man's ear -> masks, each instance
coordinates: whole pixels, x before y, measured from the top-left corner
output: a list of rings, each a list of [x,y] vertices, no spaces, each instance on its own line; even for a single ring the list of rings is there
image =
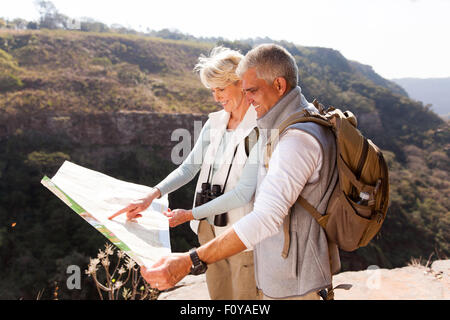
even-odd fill
[[[273,85],[273,86],[278,93],[278,94],[280,97],[284,95],[288,90],[288,86],[289,86],[285,78],[283,77],[278,77],[274,80]]]

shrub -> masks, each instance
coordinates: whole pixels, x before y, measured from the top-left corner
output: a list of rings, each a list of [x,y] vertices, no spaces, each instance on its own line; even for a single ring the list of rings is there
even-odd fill
[[[23,85],[23,84],[20,78],[11,74],[7,74],[3,75],[0,75],[0,92],[4,92],[9,91],[20,89]]]

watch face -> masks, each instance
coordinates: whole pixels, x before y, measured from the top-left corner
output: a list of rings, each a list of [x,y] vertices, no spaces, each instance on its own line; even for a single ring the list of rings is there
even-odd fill
[[[194,275],[198,275],[202,274],[206,272],[207,268],[206,264],[205,264],[202,262],[201,264],[196,266],[191,269],[191,274]]]

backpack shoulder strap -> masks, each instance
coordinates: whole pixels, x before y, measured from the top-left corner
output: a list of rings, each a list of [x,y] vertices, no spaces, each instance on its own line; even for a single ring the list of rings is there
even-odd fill
[[[322,115],[318,113],[312,113],[305,109],[301,111],[296,113],[295,113],[290,116],[284,121],[283,121],[279,127],[279,132],[280,134],[286,130],[290,125],[298,123],[307,122],[313,122],[327,127],[331,127],[332,125],[327,118],[326,118]]]
[[[311,122],[330,128],[334,126],[326,117],[321,114],[315,113],[313,114],[306,110],[302,110],[301,112],[297,112],[286,119],[279,127],[279,136],[291,125],[299,123]],[[300,194],[296,202],[299,204],[312,215],[315,220],[324,228],[327,224],[328,216],[321,214],[303,197]],[[283,230],[285,239],[281,256],[287,258],[290,246],[290,212],[283,225]],[[268,166],[269,159],[273,151],[273,139],[267,146],[265,164],[267,168]]]
[[[259,138],[259,131],[258,127],[255,127],[251,132],[245,139],[245,150],[247,157],[249,156],[250,152],[255,144],[256,144]]]
[[[273,135],[266,145],[266,150],[264,162],[265,167],[268,168],[268,163],[276,145],[277,139],[286,131],[288,127],[294,124],[300,123],[311,122],[327,127],[332,128],[333,124],[324,116],[320,114],[316,113],[312,113],[305,109],[295,113],[290,116],[284,121],[281,124],[278,128],[278,134]]]

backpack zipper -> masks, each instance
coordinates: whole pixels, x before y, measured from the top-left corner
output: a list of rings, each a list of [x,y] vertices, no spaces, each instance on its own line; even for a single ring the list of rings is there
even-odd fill
[[[369,146],[369,144],[366,138],[364,138],[362,153],[357,167],[355,177],[359,180],[361,176],[363,167],[367,158]]]

